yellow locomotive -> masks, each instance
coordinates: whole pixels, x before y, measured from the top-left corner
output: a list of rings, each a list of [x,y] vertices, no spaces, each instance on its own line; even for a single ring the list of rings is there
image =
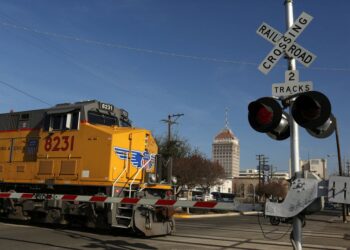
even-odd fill
[[[170,181],[170,173],[160,174],[161,168],[157,155],[158,147],[149,130],[132,127],[127,112],[112,105],[93,100],[73,103],[60,104],[48,109],[35,110],[0,114],[0,192],[80,195],[96,195],[110,197],[122,197],[152,199],[170,199],[172,194],[172,187]],[[149,236],[167,234],[174,230],[174,223],[172,213],[168,208],[143,205],[96,203],[38,199],[0,199],[0,215],[7,218],[30,219],[50,223],[67,223],[79,221],[90,227],[113,227],[131,229],[141,232]],[[159,175],[166,176],[169,181],[162,179]]]

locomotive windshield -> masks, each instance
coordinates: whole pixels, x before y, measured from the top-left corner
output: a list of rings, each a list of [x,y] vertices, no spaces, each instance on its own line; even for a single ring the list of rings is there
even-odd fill
[[[94,124],[98,124],[110,126],[114,125],[119,126],[119,120],[117,117],[101,113],[89,111],[88,114],[88,119],[89,123]]]
[[[128,120],[123,119],[123,117],[120,119],[118,119],[118,117],[111,115],[106,114],[92,111],[89,111],[88,114],[88,122],[92,124],[97,124],[111,126],[129,127],[131,126]]]

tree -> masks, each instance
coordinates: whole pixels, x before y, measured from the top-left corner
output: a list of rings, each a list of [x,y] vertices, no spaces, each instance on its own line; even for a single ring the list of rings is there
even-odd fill
[[[178,135],[176,134],[172,136],[173,140],[168,143],[167,137],[162,136],[158,136],[155,138],[158,146],[158,152],[161,156],[161,179],[167,179],[169,178],[168,174],[170,173],[174,176],[178,176],[174,172],[174,163],[181,160],[190,155],[192,151],[191,147],[188,142],[184,139],[180,139]],[[183,186],[178,182],[182,180],[179,177],[177,186],[176,193],[179,193]],[[178,170],[181,172],[181,169]]]
[[[178,135],[173,135],[174,141],[168,142],[166,137],[157,137],[156,139],[159,149],[159,153],[166,157],[172,157],[173,166],[172,169],[173,175],[176,176],[178,181],[177,186],[178,186],[177,193],[184,187],[191,189],[199,185],[207,194],[211,186],[221,183],[221,179],[225,176],[224,170],[221,165],[208,159],[197,149],[193,149],[185,139],[180,139]]]
[[[170,157],[177,158],[182,158],[190,155],[192,151],[191,147],[186,139],[181,138],[176,134],[175,134],[171,137],[175,139],[169,142],[167,141],[167,137],[161,136],[157,136],[155,139],[157,143],[158,147],[158,153],[162,155],[162,156],[166,158]]]
[[[195,152],[189,156],[181,158],[174,159],[173,173],[178,179],[178,185],[182,187],[185,186],[190,189],[194,188],[196,186],[200,186],[207,194],[209,191],[211,186],[216,185],[221,183],[221,179],[225,176],[224,170],[221,165],[213,162],[206,158],[202,154]]]
[[[280,200],[285,198],[288,192],[288,184],[286,181],[282,180],[278,180],[277,182],[275,181],[265,184],[263,184],[257,187],[257,194],[261,196],[265,196],[269,198]]]
[[[203,159],[203,169],[201,173],[201,177],[199,181],[199,184],[205,192],[207,194],[209,193],[210,187],[221,184],[222,180],[225,176],[225,172],[223,168],[219,163],[215,162],[213,162],[207,159]]]

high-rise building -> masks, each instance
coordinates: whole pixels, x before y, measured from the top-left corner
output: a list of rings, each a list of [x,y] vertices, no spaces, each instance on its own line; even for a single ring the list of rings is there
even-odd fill
[[[227,111],[226,114],[226,124],[225,128],[216,135],[212,144],[212,160],[217,162],[225,169],[226,178],[231,178],[239,176],[240,167],[239,162],[240,164],[240,147],[238,138],[234,136],[233,132],[229,129],[227,119]]]
[[[308,171],[314,173],[323,179],[328,179],[327,162],[327,160],[325,159],[311,159],[307,160],[302,160],[300,161],[300,165],[303,171]]]

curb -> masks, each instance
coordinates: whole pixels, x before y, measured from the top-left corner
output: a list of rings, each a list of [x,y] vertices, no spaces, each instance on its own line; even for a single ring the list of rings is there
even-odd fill
[[[243,212],[243,211],[239,213],[242,215],[254,215],[263,214],[263,212],[261,211],[251,211]]]
[[[181,213],[174,214],[174,217],[177,218],[204,218],[217,217],[234,216],[238,216],[242,215],[238,212],[232,212],[232,213],[214,214],[185,214]]]

